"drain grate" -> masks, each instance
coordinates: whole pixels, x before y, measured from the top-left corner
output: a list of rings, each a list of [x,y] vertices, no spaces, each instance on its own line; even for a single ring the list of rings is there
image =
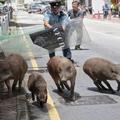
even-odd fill
[[[94,96],[83,96],[79,97],[76,101],[72,102],[66,102],[66,100],[62,98],[59,99],[60,103],[64,104],[65,105],[70,105],[74,106],[83,105],[92,105],[99,104],[97,105],[102,104],[113,104],[117,103],[115,100],[106,95],[102,95],[100,96],[96,95]]]

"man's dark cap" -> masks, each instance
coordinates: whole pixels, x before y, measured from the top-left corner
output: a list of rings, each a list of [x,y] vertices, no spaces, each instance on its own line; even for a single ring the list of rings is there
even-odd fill
[[[54,7],[52,8],[56,7],[60,7],[61,5],[61,1],[53,1],[51,2],[50,3],[51,7]]]

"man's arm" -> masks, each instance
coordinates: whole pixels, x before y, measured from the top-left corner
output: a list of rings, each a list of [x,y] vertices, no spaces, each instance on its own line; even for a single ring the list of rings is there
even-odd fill
[[[49,29],[53,27],[49,24],[49,22],[44,20],[44,24],[45,28],[49,28]]]
[[[49,29],[52,28],[52,25],[49,24],[50,14],[48,12],[44,14],[43,23],[44,21],[44,27]]]
[[[63,30],[65,30],[67,25],[69,24],[69,20],[70,20],[68,16],[66,15],[64,15],[62,21],[62,26]]]

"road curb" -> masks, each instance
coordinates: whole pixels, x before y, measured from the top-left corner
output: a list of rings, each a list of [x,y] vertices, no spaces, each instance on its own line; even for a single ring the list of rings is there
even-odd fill
[[[17,104],[17,106],[16,113],[17,111],[16,120],[30,120],[30,119],[29,115],[30,117],[29,113],[28,102],[25,95],[25,90],[24,90],[23,94],[24,93],[23,95],[21,95],[17,96],[16,98]],[[14,18],[12,22],[11,21],[12,30],[15,30],[14,26],[15,28],[16,26],[16,28],[21,26],[17,23],[17,16],[14,16]]]
[[[91,16],[86,16],[85,18],[98,21],[103,21],[115,23],[120,23],[120,19],[118,18],[113,18],[113,17],[109,19],[110,18],[106,19],[100,18],[95,18]]]
[[[17,98],[17,113],[16,120],[30,120],[29,113],[28,105],[25,95],[20,95],[22,96],[17,96],[16,100]]]

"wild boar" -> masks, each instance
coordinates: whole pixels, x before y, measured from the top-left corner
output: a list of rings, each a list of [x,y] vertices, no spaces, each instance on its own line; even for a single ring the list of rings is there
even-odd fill
[[[83,71],[92,79],[94,83],[101,92],[103,91],[101,90],[107,90],[107,89],[102,83],[103,81],[112,93],[115,93],[111,86],[110,85],[107,80],[116,80],[118,84],[118,89],[117,89],[119,92],[120,88],[120,65],[116,64],[113,63],[105,59],[101,58],[100,58],[94,57],[96,58],[91,58],[86,61],[83,66]]]
[[[56,57],[52,57],[48,62],[47,65],[48,71],[53,79],[56,85],[59,92],[63,92],[64,87],[66,87],[69,91],[70,89],[70,100],[75,100],[74,91],[76,76],[76,70],[74,64],[68,59],[64,57],[58,56],[54,56]],[[68,85],[67,81],[70,81],[71,87]]]
[[[26,72],[27,72],[28,67],[26,62],[22,56],[17,54],[11,54],[8,56],[4,58],[6,59],[0,60],[3,62],[0,62],[1,66],[0,64],[1,67],[0,68],[1,80],[0,81],[5,81],[5,83],[8,89],[8,93],[9,92],[11,91],[10,79],[14,79],[12,87],[12,91],[16,90],[15,89],[18,81],[19,83],[19,90],[21,90],[22,81]]]
[[[10,81],[7,79],[12,79],[13,77],[13,75],[10,69],[10,66],[6,60],[2,59],[0,59],[0,82],[2,89],[1,90],[5,89],[4,88],[4,81],[8,89],[9,95],[11,92]]]
[[[24,58],[20,55],[16,54],[11,54],[7,57],[6,58],[9,64],[13,75],[14,81],[12,86],[12,90],[14,90],[17,84],[18,81],[19,83],[19,90],[21,90],[22,81],[23,81],[25,74],[27,71],[28,67],[27,63]]]
[[[43,75],[38,74],[40,73],[34,72],[29,76],[28,81],[28,88],[32,94],[32,100],[35,101],[35,96],[37,98],[37,102],[41,104],[40,105],[42,108],[43,106],[47,101],[47,84],[45,80],[42,76]]]

